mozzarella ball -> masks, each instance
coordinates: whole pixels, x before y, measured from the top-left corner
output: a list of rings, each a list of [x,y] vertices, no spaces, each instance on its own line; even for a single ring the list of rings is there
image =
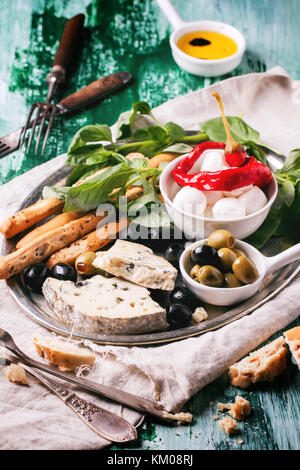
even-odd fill
[[[226,198],[223,198],[217,201],[213,207],[212,211],[215,219],[224,219],[228,220],[237,218],[242,217],[246,215],[246,209],[244,203],[235,198],[230,197]]]
[[[237,199],[244,204],[246,210],[246,214],[248,215],[258,211],[259,210],[266,205],[268,201],[266,196],[264,192],[259,188],[257,186],[253,186],[253,188],[246,192]]]
[[[227,197],[238,197],[245,193],[246,192],[253,188],[253,184],[236,189],[232,191],[228,191],[224,192],[224,196]]]
[[[208,205],[212,205],[216,203],[217,201],[223,197],[223,192],[219,191],[206,191],[204,190],[202,191],[206,198],[207,202]]]
[[[214,205],[207,205],[207,206],[204,212],[204,217],[210,218],[214,218],[212,210],[213,206]]]
[[[201,167],[201,171],[211,171],[211,172],[223,170],[228,168],[232,168],[226,161],[225,159],[224,150],[219,150],[215,149],[213,150],[207,150],[202,154],[203,160]]]
[[[202,191],[188,186],[185,186],[177,193],[173,201],[174,204],[179,208],[187,212],[199,215],[199,216],[203,215],[204,211],[206,207],[207,203],[206,199]]]

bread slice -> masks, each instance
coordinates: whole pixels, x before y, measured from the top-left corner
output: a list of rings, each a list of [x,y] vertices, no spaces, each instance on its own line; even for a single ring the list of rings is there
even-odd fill
[[[272,342],[263,347],[258,350],[251,353],[246,357],[237,363],[233,364],[229,369],[229,373],[228,374],[232,385],[245,389],[252,383],[255,383],[261,381],[273,381],[275,377],[281,374],[286,368],[286,357],[287,351],[285,347],[285,340],[283,335]]]
[[[58,338],[54,336],[49,336],[37,335],[33,337],[34,345],[39,355],[49,360],[53,364],[57,366],[62,371],[72,371],[84,365],[92,367],[95,361],[95,355],[89,349],[73,343],[69,341]]]
[[[284,333],[285,340],[289,347],[293,357],[294,358],[299,369],[300,369],[300,326],[291,329],[285,332]]]

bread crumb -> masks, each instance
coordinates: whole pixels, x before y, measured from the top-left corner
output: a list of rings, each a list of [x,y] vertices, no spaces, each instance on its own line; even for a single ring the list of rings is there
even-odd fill
[[[219,419],[219,416],[215,415],[214,417],[213,415],[213,420],[215,420],[215,421]]]
[[[289,347],[293,358],[294,358],[295,362],[298,366],[299,370],[300,368],[300,326],[293,328],[285,332],[284,331],[284,336]]]
[[[194,312],[192,315],[192,320],[194,324],[197,324],[203,321],[207,320],[208,316],[207,312],[206,311],[203,307],[198,307]]]
[[[251,353],[246,357],[237,363],[233,364],[229,369],[228,374],[232,385],[238,387],[246,389],[251,383],[263,381],[273,381],[275,377],[281,374],[286,368],[286,357],[287,351],[285,347],[285,341],[283,335],[272,342],[261,348]]]
[[[27,385],[29,384],[26,374],[25,370],[20,366],[15,364],[11,364],[7,367],[5,367],[3,371],[8,381],[15,383]]]
[[[232,403],[224,403],[218,402],[217,405],[217,411],[221,412],[226,411],[231,409],[233,405]]]
[[[228,416],[225,416],[222,420],[218,422],[219,425],[228,436],[229,434],[229,436],[233,434],[237,431],[237,422],[233,419]]]
[[[238,420],[244,420],[247,415],[248,417],[251,413],[252,409],[249,401],[239,395],[235,397],[235,402],[231,407],[229,414],[234,418]]]
[[[239,444],[243,444],[244,440],[243,442],[243,439],[238,439],[237,442]]]

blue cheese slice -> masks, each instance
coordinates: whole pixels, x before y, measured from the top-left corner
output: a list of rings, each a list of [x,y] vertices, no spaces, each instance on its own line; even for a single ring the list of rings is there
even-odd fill
[[[147,287],[152,289],[173,290],[175,281],[177,274],[177,270],[167,261],[163,258],[154,254],[151,249],[143,245],[118,239],[113,246],[108,251],[98,252],[93,264],[94,266],[114,275],[123,278],[141,286]]]
[[[63,281],[53,278],[47,278],[43,285],[43,293],[47,302],[59,320],[74,328],[91,332],[116,335],[121,334],[137,334],[164,329],[168,326],[166,320],[166,314],[164,309],[150,297],[150,293],[147,289],[118,278],[108,278],[98,275],[90,279],[75,284],[70,281]]]

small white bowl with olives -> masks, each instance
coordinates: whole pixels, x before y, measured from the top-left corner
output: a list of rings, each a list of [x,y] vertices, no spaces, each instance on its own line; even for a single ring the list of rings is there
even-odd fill
[[[265,276],[283,266],[300,258],[300,243],[274,257],[264,257],[257,249],[245,242],[238,240],[227,230],[217,230],[211,234],[209,238],[193,243],[182,253],[179,263],[180,269],[184,282],[194,295],[203,301],[212,305],[229,306],[243,301],[254,295],[258,290]]]

